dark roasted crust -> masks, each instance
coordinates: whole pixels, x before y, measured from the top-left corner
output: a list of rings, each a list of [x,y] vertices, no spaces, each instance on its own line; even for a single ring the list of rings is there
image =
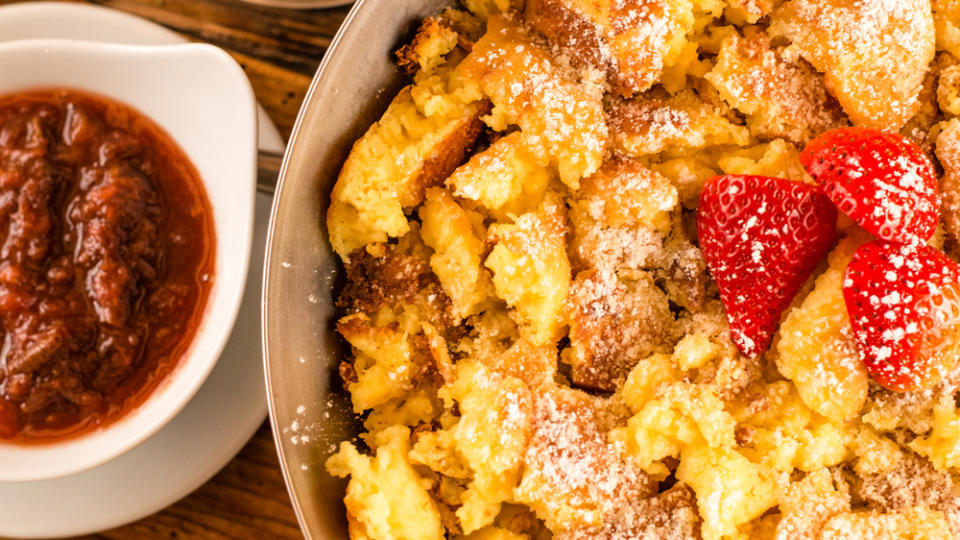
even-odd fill
[[[613,91],[621,96],[629,96],[648,89],[659,79],[663,65],[659,48],[661,39],[656,30],[656,25],[668,23],[664,19],[664,6],[662,0],[640,0],[608,2],[594,9],[606,11],[606,23],[602,24],[578,10],[574,2],[567,0],[527,0],[525,8],[525,20],[536,30],[548,38],[551,44],[570,57],[576,67],[581,68],[593,67],[605,73]],[[640,35],[630,38],[628,33],[641,31]]]
[[[433,154],[427,157],[421,167],[416,180],[412,182],[406,195],[414,200],[416,205],[423,201],[427,188],[441,185],[465,159],[467,153],[485,127],[481,118],[489,112],[492,106],[489,101],[484,101],[477,109],[476,114],[464,120],[460,127],[451,131],[447,139],[437,146]]]
[[[701,522],[694,493],[686,484],[678,483],[669,489],[653,497],[631,501],[598,530],[583,530],[573,531],[555,536],[555,540],[575,540],[598,539],[609,540],[629,538],[636,540],[700,540]]]
[[[912,454],[905,456],[893,469],[883,473],[867,474],[855,479],[854,492],[871,508],[877,508],[887,511],[900,510],[919,505],[924,505],[934,509],[939,509],[954,499],[954,483],[950,475],[936,470],[928,460]]]
[[[335,305],[350,314],[360,312],[373,315],[384,308],[399,312],[408,306],[419,308],[429,316],[430,322],[439,328],[445,328],[454,324],[456,320],[452,312],[452,305],[429,266],[428,259],[425,254],[403,252],[399,244],[382,245],[382,254],[375,255],[366,250],[357,251],[346,266],[347,280]]]
[[[483,31],[483,25],[481,21],[466,12],[452,9],[448,9],[438,16],[428,18],[423,20],[412,40],[404,45],[394,53],[399,67],[411,77],[420,71],[424,65],[439,59],[424,56],[428,53],[436,53],[432,46],[436,40],[441,40],[455,34],[456,46],[469,53],[475,40],[479,38]],[[445,51],[441,54],[445,55],[450,51]]]
[[[575,385],[585,388],[611,392],[616,390],[624,381],[632,368],[642,359],[655,352],[669,353],[675,340],[675,329],[663,326],[663,322],[671,319],[666,296],[652,284],[639,281],[631,285],[625,284],[617,277],[596,269],[579,273],[571,286],[570,300],[572,313],[570,331],[571,348],[566,357],[572,365],[571,379]]]
[[[423,49],[429,46],[430,42],[436,39],[441,39],[443,33],[453,31],[440,22],[439,18],[431,17],[423,21],[411,41],[403,46],[395,52],[396,59],[398,67],[406,73],[411,76],[415,75],[420,70],[424,60],[423,55]]]
[[[941,219],[948,234],[956,241],[960,241],[960,121],[954,120],[946,124],[936,140],[936,155],[944,171],[939,183],[942,196],[942,212]]]
[[[350,313],[358,312],[373,313],[384,307],[394,307],[402,303],[412,303],[416,301],[422,287],[432,285],[433,278],[426,263],[414,257],[395,254],[391,248],[387,248],[387,255],[377,257],[364,250],[358,251],[346,266],[347,270],[347,281],[337,302],[338,307]]]
[[[616,66],[600,52],[606,47],[602,32],[597,26],[571,8],[562,0],[527,0],[525,10],[525,20],[536,30],[569,55],[579,67],[592,66],[600,68],[615,76]]]

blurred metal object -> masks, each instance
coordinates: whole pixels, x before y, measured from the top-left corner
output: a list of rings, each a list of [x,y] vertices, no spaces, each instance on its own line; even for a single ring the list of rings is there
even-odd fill
[[[283,157],[281,153],[260,150],[258,154],[257,167],[257,190],[262,193],[271,194],[275,192]]]
[[[390,54],[418,21],[454,4],[454,0],[360,0],[352,9],[324,57],[303,103],[285,154],[273,206],[268,240],[262,302],[265,374],[272,425],[288,489],[303,532],[309,540],[348,538],[343,498],[345,482],[327,475],[323,463],[342,441],[354,438],[360,426],[339,380],[338,367],[346,352],[334,330],[336,287],[343,267],[330,248],[325,227],[325,212],[336,177],[351,146],[382,113],[404,82]]]
[[[316,9],[337,7],[351,4],[355,0],[240,0],[247,3],[271,7],[297,9]]]

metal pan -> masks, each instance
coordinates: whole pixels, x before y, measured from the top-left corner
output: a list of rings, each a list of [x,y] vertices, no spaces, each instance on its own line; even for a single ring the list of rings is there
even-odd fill
[[[306,538],[320,539],[348,538],[342,501],[345,483],[326,474],[323,464],[338,443],[357,435],[357,424],[336,372],[345,353],[333,327],[336,315],[333,303],[341,267],[327,240],[324,219],[331,189],[341,166],[354,141],[380,116],[404,81],[392,60],[392,53],[421,19],[453,4],[453,0],[361,0],[356,3],[329,48],[307,94],[285,154],[273,207],[268,235],[262,303],[263,348],[269,408],[279,455],[292,502]]]

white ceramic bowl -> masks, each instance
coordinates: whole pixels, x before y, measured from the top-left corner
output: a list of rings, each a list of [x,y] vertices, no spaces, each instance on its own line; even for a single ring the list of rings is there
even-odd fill
[[[0,443],[0,481],[29,481],[64,476],[98,466],[129,450],[160,429],[186,405],[214,367],[233,326],[243,293],[252,239],[256,165],[256,101],[244,72],[229,55],[215,47],[199,44],[147,47],[55,40],[36,40],[0,43],[0,94],[45,87],[66,87],[97,93],[130,105],[155,121],[180,145],[201,175],[212,207],[217,238],[215,279],[203,318],[190,349],[144,403],[107,427],[75,438],[42,445],[19,445]]]

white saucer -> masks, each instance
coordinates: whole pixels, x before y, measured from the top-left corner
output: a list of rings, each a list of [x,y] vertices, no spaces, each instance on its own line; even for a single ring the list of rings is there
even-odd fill
[[[232,335],[216,368],[191,402],[172,422],[144,443],[111,462],[90,471],[58,479],[24,483],[0,483],[0,536],[41,537],[81,535],[116,527],[157,512],[197,489],[234,457],[267,416],[261,359],[259,305],[263,255],[271,198],[258,193],[251,263],[243,303]],[[187,40],[162,27],[139,18],[108,9],[79,4],[53,3],[29,3],[0,7],[0,41],[37,38],[58,38],[152,45],[183,43]],[[261,107],[259,114],[259,148],[279,152],[284,148],[282,138]]]

